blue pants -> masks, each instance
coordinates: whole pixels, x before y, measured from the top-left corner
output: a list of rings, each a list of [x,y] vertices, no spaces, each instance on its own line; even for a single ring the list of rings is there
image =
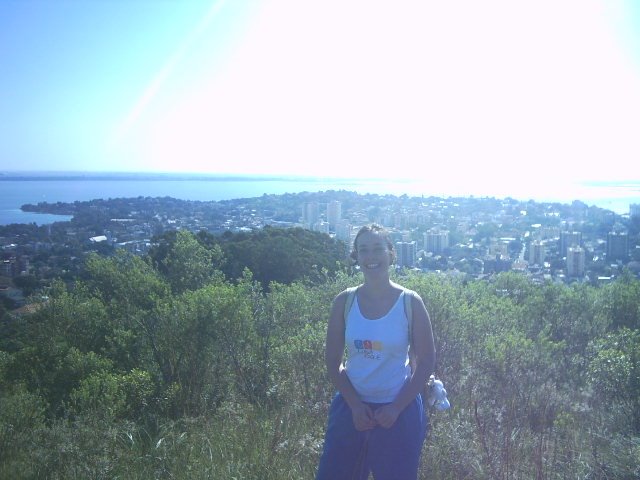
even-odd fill
[[[428,428],[428,418],[424,412],[422,400],[420,395],[402,411],[394,425],[389,430],[379,426],[369,431],[357,431],[354,426],[350,407],[339,392],[333,399],[329,413],[323,453],[321,457],[316,480],[366,480],[371,472],[376,480],[416,480],[421,450]],[[374,410],[384,404],[369,404]]]

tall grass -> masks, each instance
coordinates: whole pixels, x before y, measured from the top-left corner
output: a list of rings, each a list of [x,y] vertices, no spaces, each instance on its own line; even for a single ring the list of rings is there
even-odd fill
[[[257,407],[247,403],[226,403],[211,417],[181,419],[143,428],[132,423],[114,422],[96,415],[74,420],[60,420],[47,427],[42,427],[32,430],[28,450],[11,452],[11,461],[6,457],[0,463],[0,478],[23,479],[37,478],[56,479],[195,479],[236,479],[295,480],[313,478],[322,442],[325,411],[313,412],[294,404],[285,405],[277,410]]]

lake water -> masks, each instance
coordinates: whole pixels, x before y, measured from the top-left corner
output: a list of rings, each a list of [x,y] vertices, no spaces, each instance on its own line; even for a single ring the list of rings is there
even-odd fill
[[[128,177],[103,179],[96,177],[68,179],[64,177],[40,179],[1,179],[0,184],[0,225],[15,223],[32,223],[43,224],[70,219],[64,216],[21,212],[20,207],[25,204],[85,201],[101,198],[160,197],[166,196],[187,200],[212,201],[257,197],[266,194],[276,194],[338,190],[346,190],[362,193],[420,196],[486,196],[501,198],[509,196],[523,200],[570,202],[577,200],[622,214],[628,213],[630,203],[640,203],[640,182],[608,184],[574,185],[560,189],[557,194],[537,197],[535,192],[528,193],[522,190],[517,194],[497,191],[455,192],[413,181],[294,178],[210,178],[203,180],[191,177],[177,179]]]

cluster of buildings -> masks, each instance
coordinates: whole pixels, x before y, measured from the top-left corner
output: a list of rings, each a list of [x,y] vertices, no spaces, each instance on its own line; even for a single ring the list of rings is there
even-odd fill
[[[15,290],[4,288],[18,277],[29,276],[41,280],[61,277],[72,279],[82,264],[83,255],[90,250],[108,254],[115,249],[125,249],[136,255],[144,255],[152,247],[154,236],[170,230],[185,229],[196,232],[202,230],[215,234],[253,230],[265,227],[301,227],[325,233],[345,242],[345,259],[360,226],[376,222],[388,228],[395,245],[398,268],[466,274],[478,278],[509,270],[520,271],[538,280],[605,282],[617,276],[626,268],[640,276],[640,205],[632,205],[628,215],[617,215],[610,211],[575,202],[571,205],[525,202],[512,199],[472,198],[422,198],[355,194],[351,192],[321,192],[278,196],[268,196],[222,202],[189,202],[166,198],[115,199],[82,205],[73,222],[60,222],[43,228],[4,227],[0,236],[0,291],[5,297]]]
[[[349,220],[343,217],[342,208],[342,202],[336,200],[332,200],[327,203],[322,204],[317,201],[305,202],[302,208],[301,222],[304,227],[312,230],[328,234],[333,234],[339,239],[349,243],[352,233],[352,226]]]
[[[374,218],[364,210],[344,212],[340,201],[334,200],[324,203],[313,201],[305,203],[302,208],[301,224],[306,228],[333,235],[351,247],[359,226],[374,221],[386,227],[394,240],[398,267],[412,269],[462,271],[478,277],[502,271],[515,270],[523,272],[541,280],[584,281],[606,282],[627,267],[635,274],[640,275],[640,247],[637,236],[632,240],[624,224],[597,215],[589,219],[588,207],[578,208],[564,219],[562,212],[529,203],[525,206],[514,205],[510,201],[492,213],[479,211],[474,213],[473,208],[461,208],[459,199],[401,207],[390,205],[377,209]],[[628,219],[640,223],[640,205],[630,205]],[[486,225],[493,225],[493,235],[484,237],[478,233]],[[602,223],[611,225],[606,234],[599,234]],[[531,217],[550,221],[542,223],[531,223]]]

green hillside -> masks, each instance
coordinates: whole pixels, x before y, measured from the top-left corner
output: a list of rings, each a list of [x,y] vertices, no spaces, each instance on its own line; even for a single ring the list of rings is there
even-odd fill
[[[0,324],[0,478],[95,479],[313,479],[321,448],[328,406],[333,391],[324,370],[324,335],[331,302],[336,293],[361,280],[339,262],[345,248],[320,235],[305,231],[268,229],[260,234],[234,234],[221,239],[181,232],[167,237],[148,255],[88,256],[82,275],[72,286],[56,281],[47,293],[47,298],[18,313],[5,313]],[[601,288],[583,284],[535,284],[516,273],[504,273],[487,280],[466,280],[443,274],[410,273],[394,280],[420,293],[431,314],[438,352],[437,373],[447,388],[452,408],[445,412],[430,411],[432,428],[422,456],[421,479],[630,479],[640,477],[640,282],[628,274]]]

